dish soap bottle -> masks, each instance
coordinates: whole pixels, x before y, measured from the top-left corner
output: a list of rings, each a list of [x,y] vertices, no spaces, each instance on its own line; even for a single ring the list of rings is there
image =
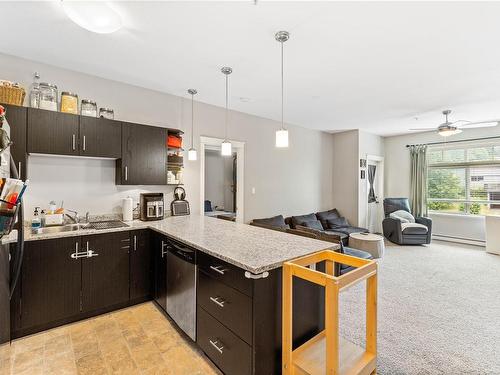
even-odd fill
[[[34,216],[32,220],[31,225],[32,231],[41,227],[41,220],[39,216],[39,211],[40,207],[35,207],[34,214]]]

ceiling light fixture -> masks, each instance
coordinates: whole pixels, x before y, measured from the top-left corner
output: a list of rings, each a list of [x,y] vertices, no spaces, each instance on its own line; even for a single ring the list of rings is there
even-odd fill
[[[448,125],[443,125],[438,128],[438,134],[444,137],[448,137],[453,135],[462,133],[462,130],[457,128],[456,126]]]
[[[286,31],[278,31],[275,35],[275,39],[280,42],[281,48],[281,128],[276,131],[276,144],[275,142],[277,148],[287,148],[289,144],[288,139],[288,131],[285,127],[284,122],[284,62],[283,45],[289,38],[289,33]]]
[[[196,161],[197,159],[197,152],[193,145],[194,133],[194,95],[198,94],[196,89],[188,89],[188,92],[191,96],[191,118],[192,122],[191,131],[191,146],[189,150],[188,151],[188,160],[192,161]]]
[[[220,69],[222,70],[221,71],[225,76],[226,94],[225,103],[226,107],[225,114],[225,136],[224,140],[221,145],[221,155],[224,156],[231,156],[232,154],[232,146],[228,139],[228,89],[229,91],[228,84],[228,77],[232,72],[232,68],[230,67],[224,67]]]
[[[122,27],[122,21],[118,13],[113,10],[106,2],[92,1],[61,1],[61,4],[67,16],[75,23],[86,30],[96,33],[105,34],[112,33],[118,30]]]

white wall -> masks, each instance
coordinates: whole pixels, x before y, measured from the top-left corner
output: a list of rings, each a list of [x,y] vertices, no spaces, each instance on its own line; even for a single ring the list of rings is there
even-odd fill
[[[333,134],[333,159],[334,163],[333,168],[333,207],[336,207],[339,211],[351,224],[356,225],[358,222],[358,182],[359,178],[358,174],[359,168],[359,130],[353,130]]]
[[[275,130],[281,125],[277,122],[231,110],[228,138],[245,142],[245,216],[245,221],[281,213],[285,215],[299,214],[332,208],[333,154],[332,147],[333,135],[289,125],[290,147],[286,149],[276,149],[274,145]],[[160,126],[179,128],[185,131],[185,139],[189,147],[190,133],[190,100],[170,95],[10,56],[0,54],[0,71],[3,79],[19,82],[28,88],[34,71],[40,72],[42,80],[57,84],[60,90],[74,91],[82,98],[96,99],[98,105],[113,108],[117,119]],[[52,199],[65,199],[65,207],[73,207],[85,212],[89,206],[92,213],[103,213],[116,210],[123,196],[131,193],[136,200],[139,189],[164,192],[168,204],[172,189],[165,187],[111,187],[112,162],[104,161],[51,158],[36,160],[30,157],[29,165],[32,185],[26,195],[27,217],[30,217],[32,208],[38,205],[45,205]],[[199,136],[224,137],[224,108],[196,102],[194,147],[199,149]],[[184,179],[188,199],[191,204],[193,214],[200,214],[200,162],[189,162],[186,157]],[[98,198],[99,204],[91,203],[101,191],[104,198]],[[221,90],[221,106],[225,93]],[[255,186],[255,196],[250,192]]]
[[[389,137],[385,137],[385,197],[409,197],[410,191],[410,156],[406,145],[411,144],[435,142],[441,142],[445,139],[434,132],[420,133]],[[485,237],[484,217],[478,216],[452,215],[448,214],[431,214],[434,227],[433,234],[484,241]],[[465,130],[461,133],[452,137],[451,140],[464,140],[483,137],[500,136],[500,127],[492,128],[482,128]]]

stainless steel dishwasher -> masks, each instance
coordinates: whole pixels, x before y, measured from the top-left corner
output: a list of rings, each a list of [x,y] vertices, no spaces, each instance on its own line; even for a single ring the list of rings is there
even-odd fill
[[[168,239],[167,244],[168,251],[167,256],[167,282],[166,309],[168,314],[177,324],[192,340],[196,341],[196,277],[197,273],[196,256],[196,251],[176,241]]]

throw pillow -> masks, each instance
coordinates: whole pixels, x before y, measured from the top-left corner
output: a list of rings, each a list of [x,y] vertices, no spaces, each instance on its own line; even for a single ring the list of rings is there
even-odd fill
[[[318,220],[313,220],[311,221],[307,221],[302,223],[302,226],[306,226],[305,227],[318,230],[323,231],[324,229],[320,221]]]
[[[261,224],[273,227],[283,228],[285,229],[290,227],[285,223],[284,218],[281,214],[277,216],[268,218],[258,219],[254,219],[253,222],[257,224]]]
[[[338,228],[351,226],[345,217],[340,217],[338,218],[329,219],[328,218],[327,223],[329,229],[333,229]]]
[[[294,228],[298,225],[303,225],[304,222],[317,220],[316,216],[314,213],[310,213],[312,214],[297,216],[292,216],[291,220],[292,224],[292,228]]]
[[[415,221],[415,219],[412,214],[404,210],[398,210],[393,212],[389,215],[391,218],[398,219],[402,222],[405,223],[414,223]]]
[[[321,221],[322,224],[326,229],[327,225],[327,220],[330,219],[335,219],[340,217],[340,215],[336,208],[334,208],[334,209],[326,211],[321,212],[317,212],[316,215],[317,219]]]

